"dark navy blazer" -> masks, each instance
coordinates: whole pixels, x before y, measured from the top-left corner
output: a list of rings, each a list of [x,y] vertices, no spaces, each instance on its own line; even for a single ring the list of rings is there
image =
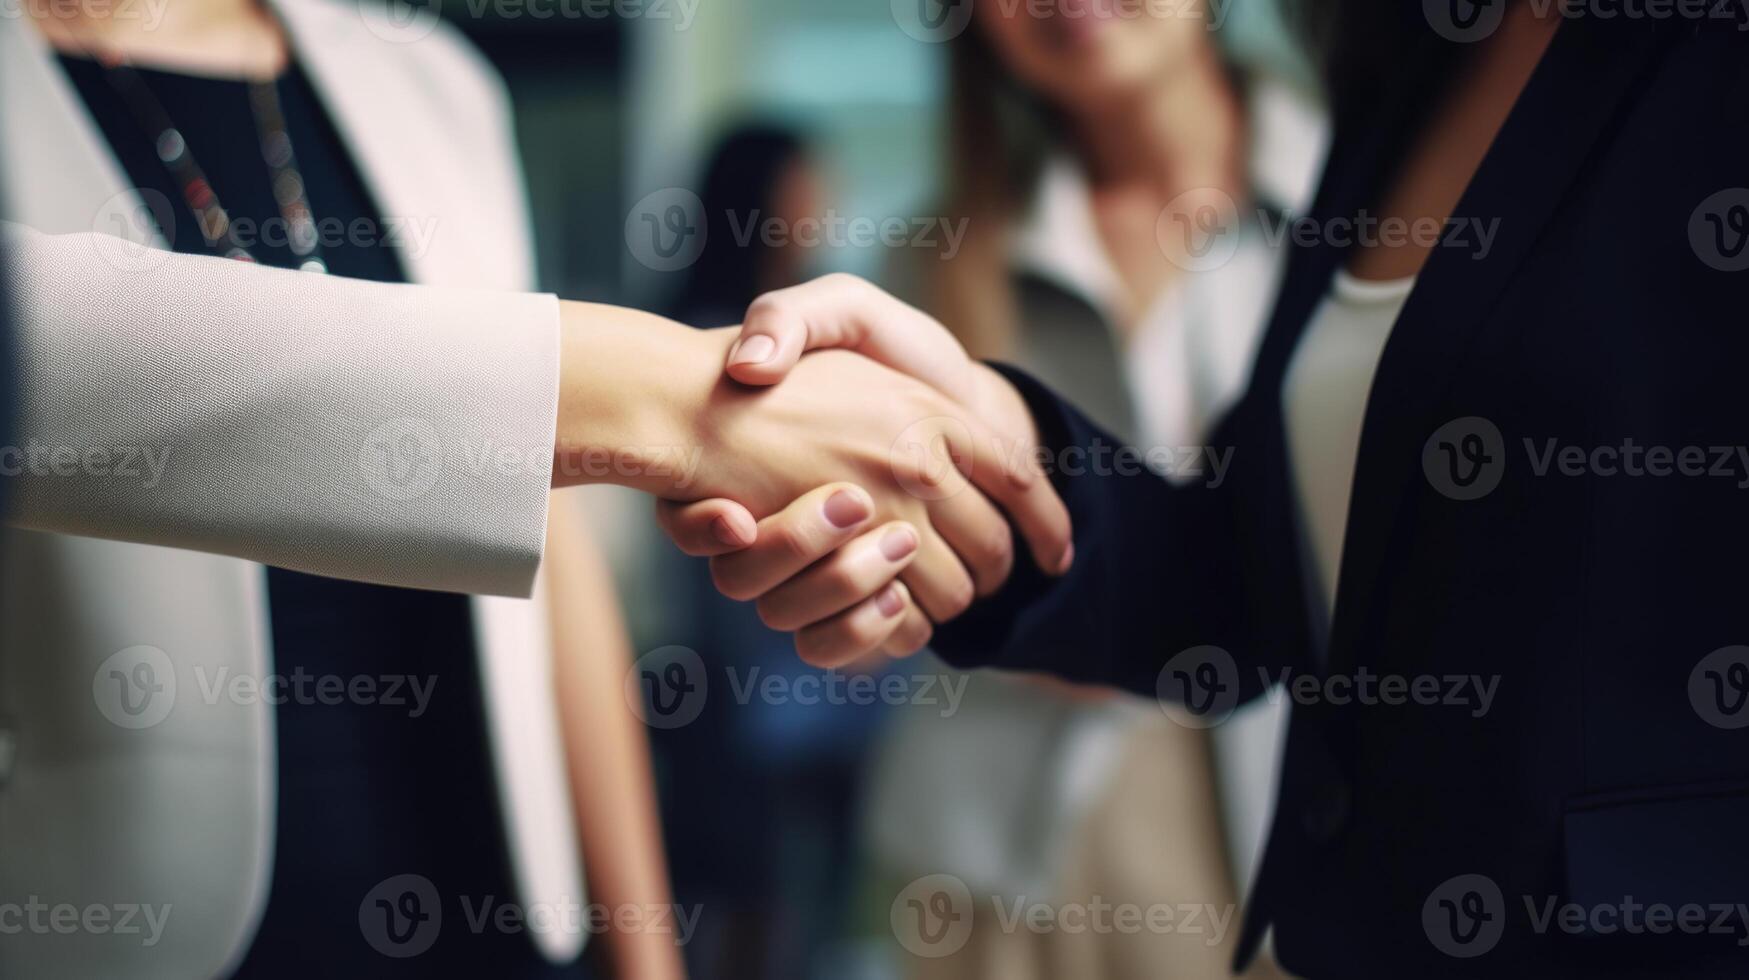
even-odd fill
[[[1115,465],[1053,476],[1074,515],[1077,564],[1054,582],[1020,567],[1004,591],[938,631],[936,649],[953,664],[1041,671],[1167,698],[1181,719],[1211,724],[1288,669],[1312,691],[1294,701],[1275,822],[1247,912],[1238,961],[1248,963],[1268,925],[1282,964],[1301,976],[1749,977],[1749,798],[1749,715],[1749,453],[1749,383],[1749,75],[1749,35],[1725,23],[1579,18],[1564,23],[1456,209],[1456,216],[1497,223],[1491,248],[1436,247],[1386,345],[1367,405],[1332,622],[1321,622],[1307,582],[1283,426],[1281,385],[1294,345],[1348,251],[1333,233],[1295,250],[1248,392],[1210,441],[1232,455],[1224,480],[1177,485]],[[1378,89],[1344,108],[1309,228],[1370,208],[1449,70]],[[1074,409],[1016,372],[1051,449],[1115,444]],[[1459,677],[1495,685],[1485,709],[1473,685],[1452,689]],[[1398,677],[1394,700],[1377,685]]]

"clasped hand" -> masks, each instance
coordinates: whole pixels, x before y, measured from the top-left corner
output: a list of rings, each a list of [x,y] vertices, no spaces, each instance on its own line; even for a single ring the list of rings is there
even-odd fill
[[[748,311],[743,327],[719,332],[727,375],[704,412],[703,446],[722,455],[708,486],[658,501],[658,521],[685,553],[709,557],[716,586],[730,598],[754,601],[767,626],[794,634],[799,655],[816,666],[836,666],[876,651],[902,657],[925,647],[933,630],[1004,584],[1016,559],[1015,530],[1046,574],[1061,574],[1072,561],[1069,515],[1037,464],[1034,424],[1020,396],[999,374],[974,361],[939,323],[857,278],[831,276],[761,297]],[[831,479],[777,504],[789,488],[816,482],[815,475]]]

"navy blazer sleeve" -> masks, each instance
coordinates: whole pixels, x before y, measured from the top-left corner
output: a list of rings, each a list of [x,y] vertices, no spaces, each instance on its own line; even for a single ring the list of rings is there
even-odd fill
[[[1040,383],[1014,368],[997,366],[1028,402],[1050,455],[1052,478],[1074,521],[1075,563],[1067,575],[1053,580],[1022,560],[1003,589],[937,630],[932,649],[955,667],[994,667],[1051,673],[1067,680],[1113,686],[1155,697],[1162,668],[1177,654],[1196,647],[1216,646],[1232,656],[1241,701],[1253,697],[1307,655],[1307,605],[1291,523],[1287,520],[1284,475],[1264,447],[1241,440],[1250,408],[1243,402],[1215,433],[1209,448],[1229,456],[1219,480],[1208,466],[1201,477],[1175,485],[1143,466],[1146,451],[1122,444]]]

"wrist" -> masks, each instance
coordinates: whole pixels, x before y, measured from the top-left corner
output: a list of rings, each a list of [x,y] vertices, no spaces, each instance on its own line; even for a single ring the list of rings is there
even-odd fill
[[[563,301],[560,316],[560,393],[554,452],[554,486],[607,482],[670,498],[687,483],[701,447],[699,423],[712,390],[718,384],[728,340],[723,331],[699,331],[660,317],[620,307]]]

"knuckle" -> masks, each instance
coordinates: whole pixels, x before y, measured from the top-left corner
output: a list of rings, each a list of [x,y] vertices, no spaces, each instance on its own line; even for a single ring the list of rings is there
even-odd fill
[[[783,556],[802,562],[811,562],[815,557],[816,547],[812,535],[802,528],[794,524],[784,524],[778,528],[774,536],[774,545]]]
[[[917,653],[927,646],[933,635],[933,628],[923,617],[917,616],[900,629],[894,640],[894,648],[903,655],[907,656]]]
[[[780,317],[787,308],[787,302],[780,293],[768,292],[757,296],[749,306],[745,314],[744,323],[752,323],[758,320]]]
[[[713,584],[720,593],[729,598],[738,601],[746,601],[756,597],[752,591],[741,564],[725,557],[711,559],[710,568]]]
[[[823,626],[803,630],[795,633],[795,645],[799,658],[811,666],[820,667],[830,667],[838,661],[839,657],[840,642],[831,627]]]
[[[961,576],[947,586],[943,599],[944,603],[943,618],[950,619],[958,617],[969,609],[976,597],[975,588],[970,578]]]
[[[761,622],[770,629],[781,632],[788,632],[802,625],[794,621],[793,614],[786,609],[784,603],[767,596],[757,600],[755,607]]]

